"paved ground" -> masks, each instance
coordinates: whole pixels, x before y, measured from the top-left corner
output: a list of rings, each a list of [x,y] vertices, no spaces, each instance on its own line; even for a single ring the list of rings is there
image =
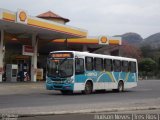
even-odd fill
[[[158,118],[160,113],[160,109],[156,110],[151,110],[135,111],[131,111],[115,112],[106,112],[96,113],[80,114],[73,114],[57,115],[51,115],[41,116],[25,117],[18,118],[18,120],[99,120],[97,119],[101,118],[101,120],[112,120],[111,118],[113,118],[113,120],[117,120],[122,120],[122,119],[119,119],[118,118],[118,116],[123,116],[121,115],[127,116],[131,116],[132,118],[130,119],[137,118],[136,120],[159,120]],[[116,119],[115,118],[115,114],[117,117]],[[123,119],[123,120],[126,120],[127,119]]]
[[[126,110],[133,109],[131,110],[142,109],[154,108],[159,109],[160,107],[160,80],[149,80],[147,81],[139,81],[138,87],[127,91],[123,93],[116,93],[109,91],[110,92],[100,93],[96,93],[89,95],[78,94],[70,95],[61,95],[60,92],[53,91],[49,91],[45,90],[44,84],[43,82],[35,83],[15,83],[11,84],[9,83],[1,83],[0,86],[0,113],[6,113],[21,114],[25,115],[44,114],[52,114],[75,113],[79,113],[90,112],[113,111],[122,110]]]

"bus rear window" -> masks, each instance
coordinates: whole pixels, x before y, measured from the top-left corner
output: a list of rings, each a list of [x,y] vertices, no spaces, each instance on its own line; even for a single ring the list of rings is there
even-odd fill
[[[136,71],[136,62],[130,62],[130,72],[135,73]]]

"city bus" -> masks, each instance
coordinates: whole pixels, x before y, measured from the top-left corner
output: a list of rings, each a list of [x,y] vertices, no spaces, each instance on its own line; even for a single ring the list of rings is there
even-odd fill
[[[71,51],[54,51],[49,53],[49,56],[47,60],[47,64],[46,83],[46,89],[49,90],[57,90],[62,92],[62,94],[66,94],[76,92],[82,92],[85,94],[90,94],[95,91],[98,90],[113,90],[118,92],[122,92],[128,88],[132,88],[137,86],[138,78],[138,71],[137,60],[132,58],[121,57],[117,56],[104,55],[92,53],[85,52]]]

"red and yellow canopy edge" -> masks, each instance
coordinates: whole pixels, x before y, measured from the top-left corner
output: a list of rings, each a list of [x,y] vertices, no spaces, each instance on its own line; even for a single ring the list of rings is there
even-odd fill
[[[41,28],[54,31],[67,34],[76,36],[81,37],[85,37],[87,36],[87,32],[85,31],[80,30],[76,29],[63,25],[54,24],[43,20],[33,18],[29,17],[28,18],[27,25],[28,25]],[[16,21],[16,14],[7,12],[3,12],[2,15],[2,19],[7,21],[14,22]]]
[[[70,38],[72,39],[68,39],[67,38],[67,43],[71,44],[69,43],[73,44],[71,43],[78,44],[99,44],[99,39],[97,38],[98,39],[94,38],[76,38],[74,39]],[[111,39],[109,39],[108,44],[111,45],[121,45],[121,40]],[[55,39],[57,40],[52,40],[52,43],[64,43],[66,40],[64,39]]]
[[[80,39],[67,39],[67,43],[71,43],[80,44],[98,44],[98,40],[96,39],[90,39],[82,38]],[[56,39],[58,40],[54,40],[51,42],[56,43],[64,43],[65,41],[65,39]]]

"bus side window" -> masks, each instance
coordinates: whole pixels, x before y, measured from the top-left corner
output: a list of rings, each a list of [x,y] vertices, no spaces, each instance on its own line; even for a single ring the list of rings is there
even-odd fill
[[[93,70],[93,58],[91,57],[85,57],[86,70],[90,70],[89,71]]]
[[[122,71],[124,72],[128,72],[129,68],[129,64],[128,61],[122,61]]]
[[[103,71],[103,59],[101,58],[94,58],[94,66],[96,71]]]
[[[84,72],[84,60],[81,58],[76,58],[75,61],[75,73],[78,74],[83,74]]]
[[[114,60],[113,63],[114,72],[121,72],[121,61],[119,60]]]
[[[112,71],[112,60],[110,59],[104,59],[104,67],[105,71]]]
[[[130,62],[130,72],[135,73],[136,71],[136,62]]]

